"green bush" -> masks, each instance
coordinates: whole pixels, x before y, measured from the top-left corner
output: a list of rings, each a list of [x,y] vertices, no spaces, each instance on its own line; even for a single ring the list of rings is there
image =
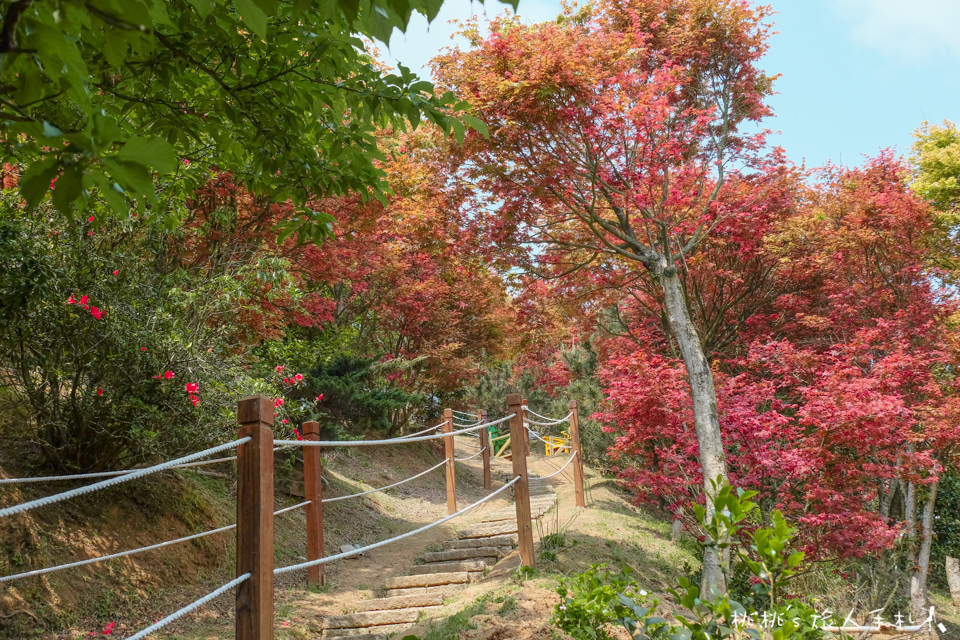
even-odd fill
[[[618,573],[611,572],[606,564],[595,564],[583,573],[567,578],[562,578],[556,590],[561,599],[555,607],[552,622],[559,628],[577,640],[608,640],[612,638],[609,627],[633,613],[620,597],[625,596],[635,601],[646,597],[646,592],[641,591],[629,567],[625,567]]]

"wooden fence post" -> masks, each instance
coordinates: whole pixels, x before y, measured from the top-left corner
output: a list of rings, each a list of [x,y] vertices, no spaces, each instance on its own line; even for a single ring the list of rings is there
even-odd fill
[[[481,457],[483,465],[483,478],[484,488],[488,490],[492,489],[491,466],[491,447],[489,429],[485,427],[479,430],[480,441],[480,445],[482,449]],[[478,418],[481,424],[487,423],[487,415],[485,410],[478,410]]]
[[[525,426],[522,433],[522,454],[528,457],[530,456],[530,437],[529,432],[526,426]],[[527,399],[523,397],[521,401],[523,407],[527,407]],[[526,409],[522,409],[522,413],[526,418]]]
[[[251,574],[250,578],[241,583],[236,590],[236,640],[272,640],[274,610],[273,541],[274,481],[273,456],[273,403],[265,396],[258,395],[241,399],[238,403],[239,438],[250,437],[250,441],[240,445],[237,450],[237,575]]]
[[[577,459],[573,461],[574,481],[576,504],[579,507],[585,507],[584,479],[583,456],[581,445],[579,426],[578,407],[576,400],[570,400],[569,405],[570,413],[571,455],[576,454]]]
[[[522,566],[535,567],[530,501],[527,467],[527,460],[523,453],[523,436],[525,429],[523,419],[522,400],[520,394],[508,394],[507,399],[507,406],[508,414],[515,414],[509,421],[512,441],[517,444],[511,457],[513,466],[513,478],[520,476],[520,480],[514,484],[514,490],[516,509],[519,547]]]
[[[324,539],[322,473],[322,446],[304,446],[303,450],[304,464],[304,482],[305,498],[310,501],[306,508],[307,554],[308,561],[313,561],[324,557]],[[325,564],[308,567],[308,586],[321,586],[325,584]],[[303,440],[319,441],[319,423],[315,421],[303,422]]]
[[[456,495],[455,462],[455,444],[453,436],[443,438],[446,458],[446,478],[447,500],[448,515],[457,512]],[[443,413],[444,421],[442,429],[444,433],[451,433],[453,430],[453,414],[452,409],[447,408]]]

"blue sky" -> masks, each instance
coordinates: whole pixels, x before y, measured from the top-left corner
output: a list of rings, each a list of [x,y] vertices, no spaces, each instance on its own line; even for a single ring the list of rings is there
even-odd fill
[[[960,0],[767,0],[774,10],[774,35],[763,64],[766,72],[783,74],[774,87],[778,93],[769,101],[776,114],[765,126],[781,133],[770,140],[784,148],[791,159],[811,167],[829,162],[856,165],[867,155],[874,155],[882,148],[895,146],[900,153],[909,153],[913,131],[923,122],[960,121]],[[448,21],[486,12],[491,15],[504,11],[506,6],[491,0],[485,5],[467,0],[446,0],[438,18],[429,26],[419,15],[406,34],[396,34],[383,55],[428,75],[427,62],[443,48],[450,46],[454,27]],[[527,23],[553,19],[560,11],[559,0],[520,0],[517,12]]]

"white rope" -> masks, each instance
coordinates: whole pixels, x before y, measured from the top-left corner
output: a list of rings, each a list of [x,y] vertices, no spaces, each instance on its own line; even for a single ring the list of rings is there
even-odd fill
[[[444,460],[432,467],[415,475],[390,485],[375,489],[370,490],[363,492],[349,495],[323,499],[322,502],[325,503],[348,499],[362,496],[386,490],[403,484],[418,478],[446,464],[446,460]]]
[[[455,461],[466,461],[474,458],[478,456],[488,449],[487,448],[486,446],[479,451],[469,456],[460,458],[455,458]]]
[[[473,509],[491,499],[517,482],[521,476],[517,476],[507,484],[474,503],[455,513],[412,531],[361,548],[311,561],[274,569],[274,574],[277,575],[322,564],[357,555],[418,534],[451,520]]]
[[[467,412],[456,410],[452,410],[453,413],[472,417],[477,417],[477,413],[476,412],[470,413],[472,412]]]
[[[56,476],[33,477],[23,478],[0,478],[0,485],[5,484],[14,484],[72,480],[102,477],[112,477],[126,475],[138,469],[131,469],[122,471],[102,472]],[[191,467],[204,466],[221,462],[236,460],[236,456],[231,456],[212,460],[196,462],[182,465],[178,465],[172,469],[179,469]]]
[[[189,613],[224,593],[232,589],[251,577],[251,573],[248,572],[188,605],[182,608],[145,629],[133,635],[126,638],[125,640],[139,640],[162,628],[181,617]]]
[[[236,528],[235,524],[224,527],[140,548],[97,557],[75,562],[13,575],[0,576],[0,583],[12,580],[40,575],[57,571],[86,565],[131,555],[172,545],[191,540],[197,539]]]
[[[566,463],[559,469],[555,472],[547,476],[540,477],[532,476],[528,476],[528,479],[532,481],[535,480],[545,480],[553,477],[557,475],[566,469],[577,455],[579,455],[579,449],[572,453]]]
[[[205,537],[211,535],[228,531],[236,528],[236,523],[212,530],[179,538],[156,544],[103,556],[100,556],[79,561],[7,576],[0,576],[0,583],[13,580],[41,575],[57,571],[100,562],[131,555]],[[304,507],[312,502],[307,501],[273,512],[275,516]]]
[[[250,441],[251,437],[245,437],[228,443],[157,465],[128,473],[124,475],[74,489],[17,505],[0,510],[0,517],[4,517],[71,498],[138,478],[181,465],[218,452],[237,447],[241,444]]]
[[[431,432],[442,428],[445,423],[441,423],[441,424],[416,432],[409,434],[405,434],[398,439],[404,439],[417,436],[418,435]]]
[[[537,439],[544,443],[544,444],[551,445],[551,443],[550,443],[545,440],[537,433],[528,427],[526,427],[529,434],[534,436]]]
[[[526,418],[524,420],[526,423],[533,424],[540,426],[551,426],[563,423],[568,421],[572,415],[572,412],[563,418],[553,421],[545,422],[541,422],[533,420]]]
[[[475,426],[480,424],[480,420],[475,422],[469,423],[461,423],[455,422],[452,424],[456,427],[466,427]]]
[[[434,440],[476,431],[482,428],[512,419],[517,414],[511,414],[495,422],[485,423],[457,431],[427,436],[399,438],[380,440],[357,440],[335,441],[289,440],[275,440],[273,444],[288,446],[322,446],[326,447],[349,446],[366,446],[396,444]]]

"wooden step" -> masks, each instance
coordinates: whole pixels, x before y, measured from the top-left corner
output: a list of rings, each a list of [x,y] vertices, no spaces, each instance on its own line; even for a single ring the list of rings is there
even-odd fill
[[[355,607],[356,612],[376,611],[412,608],[422,608],[439,606],[443,606],[443,598],[433,594],[428,594],[424,595],[404,596],[374,599],[359,602]]]
[[[501,550],[510,549],[518,544],[518,539],[517,535],[499,535],[485,538],[475,538],[452,540],[445,541],[443,545],[445,549],[459,549],[479,547],[483,546],[496,547]]]
[[[515,521],[507,521],[499,523],[483,524],[461,530],[457,534],[459,539],[480,538],[506,535],[517,534],[517,526]]]
[[[415,566],[410,569],[409,573],[412,575],[420,575],[430,573],[468,572],[470,574],[481,574],[488,566],[487,562],[474,560],[472,561],[465,561],[437,562]]]
[[[441,585],[425,587],[394,588],[385,590],[388,597],[395,597],[417,595],[435,595],[444,598],[450,597],[456,593],[459,587],[466,586],[462,584],[456,584],[454,585]]]
[[[403,609],[401,610],[387,610],[363,612],[329,617],[325,619],[325,629],[360,628],[387,625],[391,625],[416,622],[419,616],[419,609]]]
[[[464,584],[469,581],[469,577],[466,572],[460,572],[438,573],[433,573],[409,576],[399,576],[388,579],[385,583],[385,589],[413,588],[437,586],[453,584]]]
[[[496,547],[475,547],[463,549],[455,549],[444,551],[424,553],[421,557],[425,563],[435,563],[457,561],[478,558],[499,558],[500,554]]]
[[[409,623],[401,623],[403,624],[382,625],[364,628],[354,628],[332,629],[324,630],[322,638],[325,640],[329,639],[360,640],[387,640],[391,634],[398,634],[413,626]]]

